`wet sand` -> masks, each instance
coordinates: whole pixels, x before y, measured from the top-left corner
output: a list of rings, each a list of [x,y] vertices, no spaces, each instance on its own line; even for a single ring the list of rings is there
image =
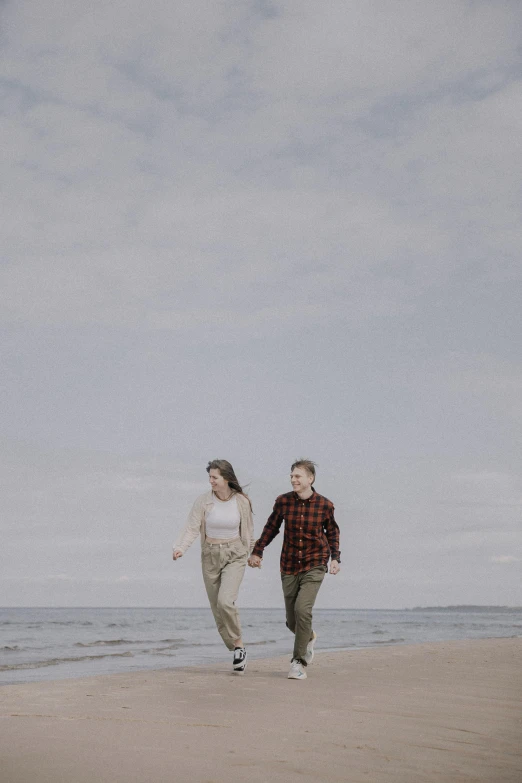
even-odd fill
[[[361,783],[522,783],[522,639],[491,639],[376,648],[332,653],[317,653],[306,681],[287,680],[288,657],[251,661],[244,676],[231,675],[228,662],[219,665],[0,687],[0,783],[228,783],[232,781],[287,783]]]

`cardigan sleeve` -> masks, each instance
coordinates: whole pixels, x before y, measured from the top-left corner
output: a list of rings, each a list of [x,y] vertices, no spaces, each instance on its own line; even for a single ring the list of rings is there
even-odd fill
[[[254,546],[254,533],[253,514],[249,499],[245,496],[241,496],[242,510],[242,519],[244,513],[245,528],[243,537],[247,545],[248,553],[250,554]]]
[[[201,532],[201,528],[204,515],[204,504],[201,496],[194,503],[188,517],[185,527],[180,534],[173,546],[174,550],[179,549],[184,554]]]

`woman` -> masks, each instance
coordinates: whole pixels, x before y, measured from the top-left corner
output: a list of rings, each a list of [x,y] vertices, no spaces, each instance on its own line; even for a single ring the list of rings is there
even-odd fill
[[[239,673],[246,671],[247,653],[243,643],[239,615],[235,603],[248,558],[254,545],[252,507],[249,499],[245,494],[237,479],[231,464],[225,460],[212,460],[207,466],[211,490],[197,498],[192,508],[185,528],[174,545],[173,560],[180,559],[199,534],[201,538],[203,579],[218,630],[227,648],[233,652],[233,671]]]

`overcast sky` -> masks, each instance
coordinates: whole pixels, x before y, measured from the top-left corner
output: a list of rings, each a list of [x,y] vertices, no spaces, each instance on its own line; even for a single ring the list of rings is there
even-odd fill
[[[181,562],[171,562],[171,547],[195,497],[206,489],[208,459],[229,458],[251,495],[259,534],[277,495],[289,490],[289,467],[297,455],[318,462],[317,490],[334,501],[341,533],[342,571],[324,583],[318,607],[391,607],[467,603],[522,605],[522,365],[521,356],[522,8],[518,0],[298,0],[111,0],[3,0],[1,10],[2,173],[1,317],[0,596],[1,605],[205,606],[197,541]],[[281,606],[278,538],[265,552],[263,571],[248,570],[239,600],[243,606]]]

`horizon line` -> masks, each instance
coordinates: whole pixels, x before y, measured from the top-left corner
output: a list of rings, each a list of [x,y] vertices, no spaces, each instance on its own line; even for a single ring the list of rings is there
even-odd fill
[[[516,609],[522,609],[521,605],[497,604],[446,604],[444,605],[419,605],[411,607],[400,607],[396,608],[386,607],[315,607],[315,611],[408,611],[426,609],[482,608],[497,609],[501,608]],[[0,605],[0,609],[97,609],[165,609],[210,610],[209,605],[197,606],[147,605],[109,606],[87,605]],[[241,610],[284,610],[282,605],[275,606],[241,606]]]

